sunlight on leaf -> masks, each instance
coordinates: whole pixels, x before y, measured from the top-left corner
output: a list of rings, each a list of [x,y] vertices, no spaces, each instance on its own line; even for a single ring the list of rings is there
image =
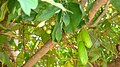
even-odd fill
[[[49,3],[63,10],[63,11],[67,11],[66,7],[65,9],[64,6],[62,4],[54,2],[54,0],[42,0],[40,1],[44,1]]]
[[[0,21],[4,20],[6,12],[7,12],[7,7],[6,6],[8,1],[6,1],[6,2],[2,4],[0,11]]]
[[[25,13],[26,14],[30,16],[31,9],[35,9],[36,8],[38,4],[38,0],[18,0],[22,8]]]

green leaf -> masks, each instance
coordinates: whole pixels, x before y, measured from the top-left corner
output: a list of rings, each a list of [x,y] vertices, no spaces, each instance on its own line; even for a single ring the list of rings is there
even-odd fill
[[[63,15],[63,21],[65,25],[65,26],[69,25],[70,21],[69,13],[68,15],[67,13]]]
[[[0,35],[0,43],[8,42],[7,41],[7,37],[3,35]]]
[[[62,38],[62,24],[60,22],[57,27],[57,28],[55,36],[57,41],[58,41],[59,43]]]
[[[85,42],[85,46],[88,48],[91,48],[92,46],[92,42],[89,34],[86,28],[83,28],[80,33],[81,33],[82,42],[83,40]]]
[[[103,62],[102,60],[101,67],[107,67],[107,63],[105,60]]]
[[[4,52],[0,52],[0,60],[2,63],[3,65],[4,63],[7,64],[8,67],[11,67],[9,56]]]
[[[57,28],[57,22],[52,32],[52,41],[55,41],[56,37],[55,36]]]
[[[93,58],[89,61],[93,63],[94,62],[98,59],[99,59],[100,56],[101,55],[95,52],[90,52],[91,58]]]
[[[16,46],[14,39],[11,39],[9,42],[10,47],[11,46],[15,46],[14,47]]]
[[[120,0],[111,0],[111,4],[119,11],[120,11]]]
[[[50,5],[50,6],[46,8],[46,9],[41,12],[43,13],[39,12],[36,18],[37,21],[42,21],[50,19],[55,13],[57,10],[58,12],[58,8],[57,8],[54,6]]]
[[[85,12],[80,3],[79,6],[83,16],[84,17],[86,22],[90,21],[89,20],[86,13]]]
[[[30,57],[30,53],[29,52],[25,52],[24,54],[24,58],[26,62]]]
[[[81,19],[81,20],[78,26],[77,27],[78,31],[81,27],[82,28],[83,25],[85,25],[85,20]]]
[[[0,21],[4,20],[6,12],[7,12],[7,2],[9,1],[7,1],[3,3],[0,10]]]
[[[22,43],[19,43],[18,45],[18,49],[22,49],[23,46]]]
[[[26,14],[30,16],[31,9],[35,9],[36,8],[38,4],[38,0],[18,0],[22,8],[25,13]]]
[[[82,14],[81,10],[80,12],[79,4],[75,3],[72,3],[68,4],[68,9],[74,13],[69,13],[70,18],[70,22],[69,25],[67,25],[64,29],[68,32],[72,32],[76,29],[79,24],[81,20]]]
[[[16,4],[17,0],[8,0],[8,2],[7,6],[9,10],[10,13],[13,11]]]
[[[21,64],[22,66],[25,60],[24,59],[24,52],[22,50],[18,55],[16,61],[17,66],[20,66],[21,67]]]
[[[5,62],[5,57],[3,52],[0,52],[0,61],[2,62],[2,66]]]
[[[11,12],[8,16],[7,25],[9,25],[10,21],[15,19],[17,17],[17,13],[12,12],[12,14]]]
[[[9,57],[6,53],[4,53],[5,61],[5,63],[9,66],[7,67],[11,67],[11,65]]]
[[[45,42],[43,43],[47,42],[50,37],[50,35],[46,33],[46,31],[41,28],[38,28],[38,27],[34,29],[35,34],[34,32],[34,34],[41,37],[43,42]]]
[[[84,44],[84,42],[80,41],[78,44],[78,55],[80,60],[78,61],[82,61],[80,62],[84,65],[86,65],[88,61],[88,57],[86,48]]]
[[[62,11],[60,11],[57,16],[57,18],[55,26],[52,33],[52,40],[55,41],[57,35],[56,34],[57,31],[59,26],[60,26],[61,17],[62,15]],[[59,40],[59,39],[58,38],[58,40]]]
[[[42,0],[40,1],[44,1],[53,5],[63,10],[64,11],[68,10],[66,9],[65,9],[63,5],[59,3],[54,2],[54,0]]]
[[[78,44],[81,40],[82,41],[81,33],[79,32],[77,36],[77,42]]]
[[[21,16],[23,20],[31,21],[35,19],[37,14],[35,11],[31,11],[31,12],[30,16],[26,15],[27,14],[22,14]]]

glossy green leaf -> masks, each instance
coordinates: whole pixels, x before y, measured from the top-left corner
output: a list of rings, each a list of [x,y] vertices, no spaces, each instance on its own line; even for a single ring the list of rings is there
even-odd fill
[[[83,28],[80,33],[81,33],[82,42],[83,40],[85,42],[85,46],[88,48],[91,48],[92,46],[92,42],[88,32],[86,28]]]
[[[67,32],[72,32],[76,29],[80,22],[82,17],[82,12],[80,11],[79,4],[75,3],[69,3],[68,6],[68,10],[72,11],[74,13],[69,13],[70,18],[70,22],[69,25],[66,26],[65,29]]]
[[[40,1],[44,1],[53,5],[63,10],[64,11],[68,10],[66,9],[65,9],[63,5],[61,3],[57,3],[53,1],[55,0],[42,0]]]
[[[36,8],[38,4],[38,0],[18,0],[22,8],[25,13],[26,14],[30,16],[31,9],[35,9]]]
[[[82,42],[82,37],[80,31],[77,36],[77,42],[78,44],[81,40]]]
[[[62,24],[60,22],[57,27],[57,28],[55,36],[57,41],[58,41],[59,43],[62,38]]]
[[[70,21],[69,13],[68,15],[67,13],[63,15],[63,21],[65,25],[65,26],[69,25]]]
[[[7,42],[7,36],[1,35],[0,36],[0,43],[3,43]]]
[[[20,43],[18,45],[18,49],[22,49],[23,45],[24,44]]]
[[[3,19],[4,20],[6,12],[7,12],[7,1],[3,3],[0,9],[0,23]]]
[[[86,48],[84,44],[84,42],[80,41],[78,44],[78,55],[80,60],[83,65],[86,65],[88,61],[88,57]]]
[[[8,0],[8,2],[7,6],[9,10],[10,13],[13,11],[16,4],[17,0]]]
[[[82,28],[83,25],[85,25],[85,20],[81,19],[81,20],[78,26],[77,27],[78,31],[81,27]]]
[[[57,24],[56,24],[52,32],[52,40],[55,41],[56,37],[55,36],[57,28]]]
[[[46,8],[46,9],[41,12],[43,13],[39,12],[36,18],[37,21],[42,21],[50,19],[55,13],[55,12],[59,10],[59,9],[54,6],[50,5],[50,6]]]
[[[61,22],[62,11],[59,12],[57,16],[56,23],[52,33],[52,39],[53,41],[56,41],[56,38],[58,38],[58,41],[59,41],[58,35],[61,35],[62,32],[59,33],[59,31],[61,31],[60,28],[58,29],[59,26],[61,26],[61,23],[60,22]],[[58,32],[56,33],[56,32]],[[62,27],[61,27],[62,28]],[[58,30],[58,31],[57,31]],[[58,33],[58,34],[57,33]],[[57,35],[56,35],[57,34]],[[61,36],[60,36],[61,37]]]

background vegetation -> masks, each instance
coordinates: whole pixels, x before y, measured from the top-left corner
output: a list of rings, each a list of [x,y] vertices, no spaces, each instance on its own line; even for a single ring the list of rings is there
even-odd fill
[[[120,0],[0,0],[0,66],[7,67],[61,67],[111,67],[116,67],[120,65],[119,61],[120,41]],[[87,32],[83,32],[84,29]]]

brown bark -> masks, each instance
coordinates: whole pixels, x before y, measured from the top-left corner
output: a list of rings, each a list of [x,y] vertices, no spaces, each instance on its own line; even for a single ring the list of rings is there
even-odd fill
[[[82,8],[84,8],[86,4],[87,0],[81,0],[81,4]]]
[[[23,66],[24,67],[31,67],[44,56],[50,49],[54,47],[56,43],[54,42],[51,41],[53,40],[49,40],[39,51],[38,49],[38,52],[29,59]]]
[[[107,12],[110,2],[109,0],[108,1],[105,7],[103,12],[97,19],[91,26],[92,27],[97,25],[100,20]],[[91,23],[92,23],[92,22],[91,21]]]
[[[92,20],[97,12],[100,8],[102,6],[105,4],[106,4],[107,0],[97,0],[94,5],[90,11],[88,17],[90,22]]]
[[[120,67],[120,58],[116,58],[113,62],[107,64],[109,65],[106,67]]]

